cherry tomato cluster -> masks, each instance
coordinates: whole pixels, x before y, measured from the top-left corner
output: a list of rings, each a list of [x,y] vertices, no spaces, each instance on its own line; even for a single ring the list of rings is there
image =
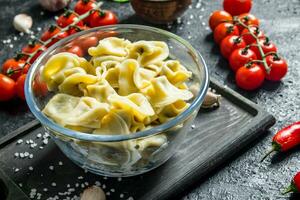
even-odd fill
[[[74,10],[68,10],[57,19],[55,25],[50,25],[42,34],[40,38],[30,41],[27,45],[23,47],[21,53],[18,53],[14,58],[10,58],[5,61],[2,66],[2,74],[0,74],[0,101],[8,101],[16,96],[23,100],[25,99],[24,92],[24,81],[25,81],[27,72],[31,65],[46,49],[62,39],[80,31],[95,27],[114,24],[118,23],[118,20],[116,16],[112,11],[106,10],[100,10],[94,0],[79,0],[75,5]],[[83,56],[86,47],[95,46],[99,39],[95,37],[89,37],[80,42],[79,44],[66,48],[66,51],[76,54],[79,56]],[[33,90],[39,94],[44,94],[48,88],[39,81],[35,81],[33,85]]]
[[[221,55],[228,60],[231,68],[235,73],[235,78],[237,86],[245,90],[254,90],[260,87],[263,83],[265,79],[272,81],[279,81],[286,75],[288,68],[287,62],[277,54],[277,48],[275,44],[269,40],[269,39],[259,27],[260,23],[259,19],[249,12],[250,12],[252,5],[252,0],[224,0],[223,4],[224,10],[217,10],[212,13],[209,19],[209,26],[213,32],[214,40],[220,47]]]

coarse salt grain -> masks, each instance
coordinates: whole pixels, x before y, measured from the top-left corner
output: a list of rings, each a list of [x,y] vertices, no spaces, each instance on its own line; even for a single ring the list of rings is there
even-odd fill
[[[43,29],[41,27],[37,27],[37,31],[41,31]]]
[[[195,127],[194,123],[192,126],[191,124],[191,128],[194,129]]]
[[[60,17],[57,16],[55,16],[54,19],[56,20]]]
[[[57,185],[55,184],[57,183],[53,182],[52,181],[51,186],[55,187]]]
[[[110,196],[110,192],[106,192],[106,195],[109,196]]]
[[[35,36],[33,35],[30,36],[31,39],[35,39]]]
[[[76,182],[75,187],[79,187],[79,183],[77,183]]]
[[[106,189],[106,185],[104,183],[102,186],[102,189]]]
[[[33,171],[34,168],[31,166],[29,166],[29,170],[32,171]]]
[[[130,196],[128,199],[129,200],[134,200],[134,198]]]
[[[13,38],[14,42],[15,41],[18,39],[15,35]]]
[[[12,44],[10,44],[9,47],[12,48],[15,46]]]
[[[70,188],[70,184],[67,184],[67,188]]]
[[[109,190],[112,192],[115,192],[115,189],[113,188]]]
[[[14,154],[15,157],[19,157],[19,153],[17,152],[15,153]]]
[[[54,170],[54,166],[49,166],[50,171],[51,170]]]
[[[99,181],[95,181],[95,185],[98,186],[102,185],[101,184]]]
[[[43,142],[46,146],[48,143],[48,139],[44,139]]]
[[[43,191],[46,192],[49,190],[47,188],[43,188]]]
[[[78,179],[80,180],[84,178],[83,176],[79,176]]]
[[[44,12],[42,11],[41,10],[40,15],[44,15]]]
[[[20,32],[19,34],[20,36],[24,36],[24,32]]]
[[[118,179],[119,182],[123,180],[122,179],[120,176]]]
[[[63,162],[61,161],[60,160],[58,164],[61,166],[63,165]]]
[[[17,144],[19,144],[23,143],[23,140],[21,139],[20,138],[17,142]]]
[[[120,198],[124,198],[124,194],[121,193],[120,196]]]
[[[19,186],[22,187],[24,185],[21,183],[19,183]]]
[[[43,137],[42,136],[42,134],[40,132],[38,135],[37,133],[37,138]]]
[[[20,169],[19,168],[15,168],[14,172],[18,172]]]

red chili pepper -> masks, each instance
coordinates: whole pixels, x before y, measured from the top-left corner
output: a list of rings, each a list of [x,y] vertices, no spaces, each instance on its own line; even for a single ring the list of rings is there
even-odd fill
[[[278,132],[277,132],[273,138],[272,143],[272,149],[263,157],[261,161],[262,161],[269,155],[273,152],[275,151],[279,151],[284,152],[300,144],[300,121],[298,121],[282,129]]]
[[[300,172],[296,172],[298,173],[296,174],[291,182],[291,183],[282,193],[282,194],[286,194],[292,192],[300,192]]]

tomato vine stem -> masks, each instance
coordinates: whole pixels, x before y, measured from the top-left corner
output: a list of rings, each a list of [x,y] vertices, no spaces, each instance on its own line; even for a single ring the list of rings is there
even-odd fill
[[[258,48],[262,58],[262,62],[265,69],[268,74],[270,73],[270,68],[267,63],[266,60],[265,55],[261,46],[259,42],[259,38],[253,33],[252,32],[250,28],[250,26],[248,26],[244,23],[238,18],[236,18],[235,21],[237,21],[239,25],[244,26],[242,27],[246,28],[253,38],[255,38],[257,45]]]

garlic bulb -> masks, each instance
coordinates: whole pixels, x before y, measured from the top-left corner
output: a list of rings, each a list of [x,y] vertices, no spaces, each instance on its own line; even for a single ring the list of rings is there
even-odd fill
[[[13,25],[15,29],[21,32],[29,33],[30,31],[31,26],[32,28],[33,21],[31,17],[25,14],[19,14],[15,16],[13,20]]]
[[[92,186],[88,188],[84,190],[84,191],[81,197],[81,200],[106,200],[106,197],[104,191],[99,187],[96,186]]]
[[[50,11],[54,12],[59,10],[65,7],[69,4],[70,0],[39,0],[40,5],[45,9],[49,11]]]

